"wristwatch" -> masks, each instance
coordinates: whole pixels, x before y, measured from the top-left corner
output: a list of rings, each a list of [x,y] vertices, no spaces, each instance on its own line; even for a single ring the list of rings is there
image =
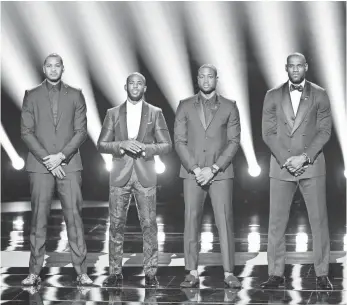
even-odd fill
[[[301,154],[304,156],[306,160],[304,161],[306,162],[311,163],[311,161],[309,157],[306,153]]]
[[[211,168],[212,173],[215,175],[218,173],[219,169],[216,167],[218,166],[212,165]]]

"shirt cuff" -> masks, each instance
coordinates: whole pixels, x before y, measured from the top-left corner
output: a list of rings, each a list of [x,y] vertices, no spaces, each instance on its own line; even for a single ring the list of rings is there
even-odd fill
[[[126,152],[121,148],[120,149],[120,153],[123,154]]]
[[[218,165],[214,164],[211,166],[218,171],[220,170],[220,167]]]

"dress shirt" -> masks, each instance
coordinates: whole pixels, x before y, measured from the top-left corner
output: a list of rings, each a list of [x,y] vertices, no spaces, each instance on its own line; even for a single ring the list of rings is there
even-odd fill
[[[205,119],[205,121],[206,125],[209,121],[211,114],[211,107],[213,107],[215,103],[216,99],[216,95],[215,91],[214,94],[208,99],[200,92],[199,96],[199,100],[200,100],[203,106],[203,108]]]
[[[57,123],[58,107],[59,96],[61,87],[61,82],[58,83],[54,85],[50,83],[47,81],[46,83],[49,94],[49,98],[51,106],[54,121],[54,125],[58,124]]]
[[[142,100],[138,102],[134,105],[128,99],[127,102],[127,106],[126,104],[127,110],[126,114],[127,118],[127,121],[128,139],[136,139],[138,134],[140,125],[142,112],[143,100]]]
[[[294,113],[295,117],[296,116],[300,102],[301,96],[302,94],[303,93],[297,90],[290,91],[290,87],[292,84],[292,83],[289,79],[289,88],[292,105]],[[305,79],[299,84],[295,84],[297,87],[297,85],[301,85],[304,89],[305,83]]]

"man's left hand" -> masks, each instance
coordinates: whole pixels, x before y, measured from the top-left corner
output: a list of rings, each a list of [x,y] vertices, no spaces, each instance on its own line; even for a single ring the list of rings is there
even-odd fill
[[[287,159],[286,163],[283,165],[288,168],[289,171],[293,173],[295,172],[303,166],[306,161],[306,157],[304,155],[301,155],[297,156],[293,156]]]
[[[214,175],[210,167],[203,167],[201,171],[196,177],[197,182],[202,186],[206,185],[213,179]]]
[[[54,169],[58,166],[60,165],[63,160],[62,154],[60,153],[56,154],[49,155],[43,158],[43,163],[49,171],[50,171]]]

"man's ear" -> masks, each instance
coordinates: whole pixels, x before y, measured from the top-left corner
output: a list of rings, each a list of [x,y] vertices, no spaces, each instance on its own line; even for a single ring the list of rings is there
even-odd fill
[[[305,72],[309,71],[308,70],[308,65],[309,64],[305,63]]]
[[[144,86],[144,92],[148,91],[147,90],[147,86]]]
[[[285,71],[288,72],[288,66],[289,65],[285,64]]]
[[[124,90],[127,91],[127,84],[124,85]]]

